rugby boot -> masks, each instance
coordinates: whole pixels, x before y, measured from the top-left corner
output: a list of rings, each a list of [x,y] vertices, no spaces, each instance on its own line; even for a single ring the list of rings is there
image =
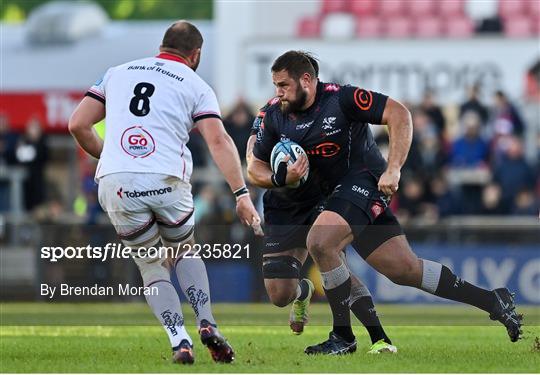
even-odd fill
[[[205,320],[202,320],[200,324],[199,333],[202,342],[208,349],[212,357],[215,362],[230,363],[234,360],[235,356],[233,348],[231,346],[223,336],[219,333],[218,329]]]
[[[332,331],[329,335],[329,339],[321,343],[311,346],[309,346],[304,350],[305,354],[312,355],[320,354],[329,355],[341,355],[355,353],[357,346],[355,338],[352,342],[348,342],[344,339]]]
[[[295,299],[291,307],[289,323],[293,334],[298,335],[302,334],[305,326],[308,321],[308,307],[313,294],[315,288],[313,284],[310,280],[306,278],[305,281],[308,284],[309,288],[308,296],[303,300]]]
[[[393,353],[391,354],[397,353],[397,347],[393,345],[387,343],[382,339],[372,344],[372,345],[367,353],[370,354]]]
[[[193,348],[187,339],[181,340],[181,342],[177,350],[173,351],[173,355],[172,359],[173,363],[184,364],[194,364],[194,357]]]
[[[502,323],[506,328],[511,341],[514,342],[518,341],[521,337],[522,331],[521,327],[522,325],[522,316],[515,311],[514,296],[515,294],[510,292],[507,288],[500,288],[493,290],[497,300],[493,309],[490,315],[490,320],[496,320]]]

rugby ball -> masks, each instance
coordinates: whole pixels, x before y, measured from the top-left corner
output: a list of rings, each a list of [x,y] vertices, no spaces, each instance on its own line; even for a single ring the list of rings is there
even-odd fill
[[[270,160],[271,168],[274,173],[277,171],[279,165],[287,155],[291,156],[287,163],[289,165],[294,163],[301,155],[305,155],[307,158],[307,155],[303,149],[300,145],[292,141],[288,140],[282,140],[275,145],[272,150]],[[307,171],[307,172],[300,180],[293,184],[287,185],[287,187],[292,188],[297,188],[304,183],[308,179],[309,173],[309,165]]]

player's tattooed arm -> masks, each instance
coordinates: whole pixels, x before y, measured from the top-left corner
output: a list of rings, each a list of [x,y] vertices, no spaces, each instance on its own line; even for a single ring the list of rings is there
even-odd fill
[[[256,139],[256,135],[253,135],[252,133],[248,139],[246,147],[246,161],[248,165],[250,165],[249,164],[253,158],[253,149]]]
[[[250,136],[248,139],[246,147],[246,161],[248,166],[253,157],[253,148],[257,138],[257,134],[261,131],[260,127],[262,123],[264,116],[264,112],[261,111],[255,119],[250,130]]]
[[[273,173],[269,164],[271,149],[280,140],[272,131],[270,125],[265,128],[264,121],[265,114],[262,110],[254,122],[251,131],[251,135],[248,140],[246,153],[247,169],[247,174],[249,182],[256,186],[264,188],[273,188],[272,177]]]
[[[410,112],[404,105],[388,97],[382,118],[382,123],[388,126],[389,138],[389,144],[388,165],[386,170],[379,180],[379,190],[388,195],[395,193],[399,188],[400,171],[407,157],[412,141],[413,126]]]
[[[105,105],[102,101],[97,100],[92,97],[86,96],[82,100],[69,119],[68,128],[70,132],[84,150],[86,152],[99,160],[103,147],[103,141],[92,127],[97,123],[105,118]]]

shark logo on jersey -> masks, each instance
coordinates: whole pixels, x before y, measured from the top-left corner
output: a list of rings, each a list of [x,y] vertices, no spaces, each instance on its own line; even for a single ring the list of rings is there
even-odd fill
[[[335,125],[336,117],[327,117],[323,119],[323,124],[322,129],[326,131],[330,131],[334,129],[333,127],[334,123]]]

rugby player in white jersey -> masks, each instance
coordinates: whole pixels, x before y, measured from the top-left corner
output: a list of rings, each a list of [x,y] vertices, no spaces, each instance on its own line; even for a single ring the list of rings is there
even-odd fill
[[[234,194],[237,202],[236,211],[242,223],[253,227],[256,232],[260,231],[260,218],[251,201],[243,177],[239,157],[233,141],[224,130],[216,97],[212,89],[195,72],[200,60],[203,38],[198,29],[187,21],[177,21],[166,31],[158,55],[130,62],[110,68],[103,77],[91,87],[70,118],[69,129],[81,147],[90,155],[99,159],[95,177],[99,184],[99,202],[108,215],[123,243],[133,249],[133,258],[138,266],[145,286],[157,287],[158,294],[146,296],[149,306],[168,334],[173,351],[173,361],[179,363],[193,363],[193,342],[185,329],[179,298],[170,280],[170,270],[174,271],[178,277],[180,286],[194,309],[202,341],[208,348],[214,360],[218,362],[230,362],[235,358],[232,348],[219,332],[211,310],[209,288],[205,265],[200,258],[188,258],[182,255],[172,257],[165,255],[158,258],[136,251],[143,248],[164,247],[187,249],[193,242],[194,209],[190,181],[193,165],[190,151],[186,146],[191,128],[197,126],[208,146],[211,154]],[[107,123],[104,143],[95,132],[92,125],[104,119]]]

